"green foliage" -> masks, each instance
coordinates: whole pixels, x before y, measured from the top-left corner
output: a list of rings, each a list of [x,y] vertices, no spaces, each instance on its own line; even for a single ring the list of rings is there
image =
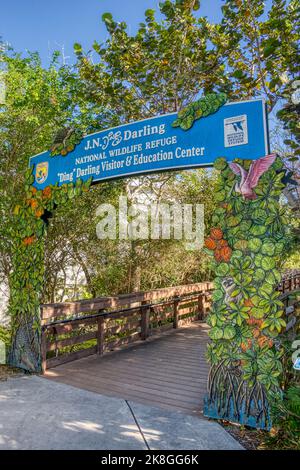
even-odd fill
[[[283,392],[283,396],[274,396],[271,409],[273,420],[273,427],[265,440],[265,444],[268,448],[300,450],[300,384],[299,383],[292,383],[287,390]]]
[[[8,349],[9,345],[10,346],[11,337],[10,330],[7,328],[0,325],[0,341],[3,341]]]
[[[113,118],[116,124],[159,114],[177,111],[194,102],[192,114],[195,118],[206,115],[219,106],[213,95],[209,103],[200,100],[195,102],[200,95],[219,91],[226,78],[223,62],[223,51],[217,51],[213,41],[214,33],[217,28],[209,23],[205,17],[196,18],[194,12],[199,6],[197,1],[164,1],[158,5],[164,21],[158,21],[155,16],[155,11],[149,8],[145,13],[145,18],[135,35],[130,35],[124,22],[116,22],[110,13],[105,13],[102,18],[110,36],[104,44],[94,43],[93,48],[98,56],[97,64],[91,61],[89,55],[83,53],[81,47],[76,43],[75,51],[81,76],[85,84],[85,96],[91,102],[101,104]],[[187,117],[182,125],[187,129],[192,123],[192,117]],[[106,121],[101,121],[104,128]]]

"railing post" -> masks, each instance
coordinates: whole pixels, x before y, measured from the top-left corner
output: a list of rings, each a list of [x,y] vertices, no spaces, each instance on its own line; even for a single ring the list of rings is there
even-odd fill
[[[97,324],[98,327],[97,332],[97,354],[98,354],[102,356],[104,352],[104,348],[105,332],[105,320],[103,316],[99,316],[101,317],[98,317]]]
[[[146,340],[149,335],[149,325],[150,311],[150,307],[144,305],[148,302],[144,301],[142,301],[141,306],[141,338],[142,340]]]
[[[173,309],[174,307],[174,313],[173,328],[176,329],[178,328],[179,324],[179,314],[178,310],[179,298],[175,298],[174,300],[174,304]]]
[[[204,304],[205,298],[205,297],[203,293],[198,296],[198,318],[201,322],[202,321],[204,320],[205,306],[205,302]]]
[[[41,344],[41,363],[42,373],[44,374],[46,370],[47,366],[47,339],[46,328],[44,327],[42,327]]]

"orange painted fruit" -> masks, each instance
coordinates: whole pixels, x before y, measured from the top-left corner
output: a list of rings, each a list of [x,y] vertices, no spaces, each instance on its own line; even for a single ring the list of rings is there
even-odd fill
[[[212,228],[210,232],[211,237],[216,240],[221,240],[223,237],[223,233],[221,229],[219,228]]]
[[[252,333],[255,338],[258,338],[260,335],[260,330],[258,328],[254,328]]]
[[[223,259],[223,257],[220,249],[216,249],[214,253],[214,258],[215,256],[216,261],[221,262]]]
[[[205,240],[205,247],[211,250],[215,250],[217,246],[216,241],[210,237]]]
[[[228,246],[224,246],[226,247],[222,247],[220,251],[222,257],[225,262],[229,262],[231,258],[232,252],[231,248]]]
[[[44,214],[44,210],[42,209],[38,209],[35,213],[36,217],[39,218]]]
[[[257,341],[260,348],[263,348],[267,343],[268,345],[268,341],[269,341],[267,337],[265,336],[260,336]]]
[[[29,237],[27,237],[23,240],[23,244],[26,246],[30,245],[34,242],[35,238],[35,236],[33,235]]]
[[[48,185],[45,189],[44,187],[43,193],[43,197],[48,198],[52,197],[51,196],[51,192],[52,193],[51,189]]]
[[[30,204],[32,208],[33,209],[37,208],[38,204],[37,200],[33,199],[31,199],[30,202]]]

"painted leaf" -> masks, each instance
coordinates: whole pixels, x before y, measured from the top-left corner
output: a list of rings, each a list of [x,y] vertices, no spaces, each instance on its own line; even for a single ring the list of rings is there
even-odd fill
[[[268,255],[269,256],[273,256],[275,252],[275,244],[269,241],[267,241],[263,243],[261,250],[262,254]]]
[[[266,271],[268,271],[274,269],[276,264],[274,259],[270,257],[264,257],[261,262],[261,267]]]
[[[250,230],[250,233],[255,236],[257,236],[264,235],[267,229],[267,227],[263,225],[253,225]]]
[[[248,244],[250,251],[256,253],[260,251],[262,245],[262,241],[258,238],[251,238],[250,240],[249,238]]]
[[[222,329],[217,327],[214,327],[209,331],[209,335],[211,339],[215,340],[223,338],[223,331]]]
[[[236,335],[236,331],[234,327],[230,325],[227,325],[224,330],[224,331],[223,335],[224,339],[230,340],[234,338]]]
[[[216,272],[216,274],[219,276],[225,276],[227,275],[229,271],[229,267],[227,263],[222,263],[217,267]]]
[[[219,158],[217,159],[216,159],[214,163],[214,167],[218,170],[224,170],[227,166],[227,162],[225,158]]]

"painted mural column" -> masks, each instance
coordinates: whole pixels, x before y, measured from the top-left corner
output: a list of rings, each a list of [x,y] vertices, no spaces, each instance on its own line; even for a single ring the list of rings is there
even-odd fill
[[[24,198],[14,207],[15,229],[13,236],[13,268],[9,279],[10,293],[9,309],[11,316],[12,341],[9,358],[9,364],[33,372],[40,372],[40,304],[44,281],[44,239],[46,224],[43,218],[45,211],[45,207],[51,199],[51,188],[39,195],[36,189],[30,186],[34,180],[31,170],[27,170],[25,185]]]
[[[282,369],[281,360],[282,353],[279,336],[285,325],[283,317],[283,306],[276,288],[281,279],[280,270],[287,241],[286,223],[283,209],[279,206],[279,198],[285,186],[282,181],[285,175],[281,160],[271,155],[255,161],[237,161],[228,164],[223,157],[215,161],[215,168],[221,171],[216,196],[220,204],[213,217],[213,227],[205,243],[206,249],[213,257],[213,267],[216,275],[212,309],[208,321],[211,329],[209,334],[212,340],[208,348],[208,356],[211,366],[208,384],[208,393],[205,405],[205,415],[212,418],[224,419],[258,428],[267,429],[271,427],[268,403],[271,395],[280,393],[279,381]]]
[[[13,235],[13,268],[9,279],[10,293],[9,309],[11,314],[12,340],[9,357],[9,363],[14,366],[19,367],[31,372],[41,372],[41,330],[40,307],[44,285],[44,244],[48,218],[58,204],[66,204],[68,200],[81,195],[83,191],[89,191],[92,179],[85,182],[79,179],[74,183],[67,184],[60,186],[48,186],[41,191],[33,187],[34,179],[31,168],[26,171],[26,178],[23,199],[14,207],[15,227]]]

